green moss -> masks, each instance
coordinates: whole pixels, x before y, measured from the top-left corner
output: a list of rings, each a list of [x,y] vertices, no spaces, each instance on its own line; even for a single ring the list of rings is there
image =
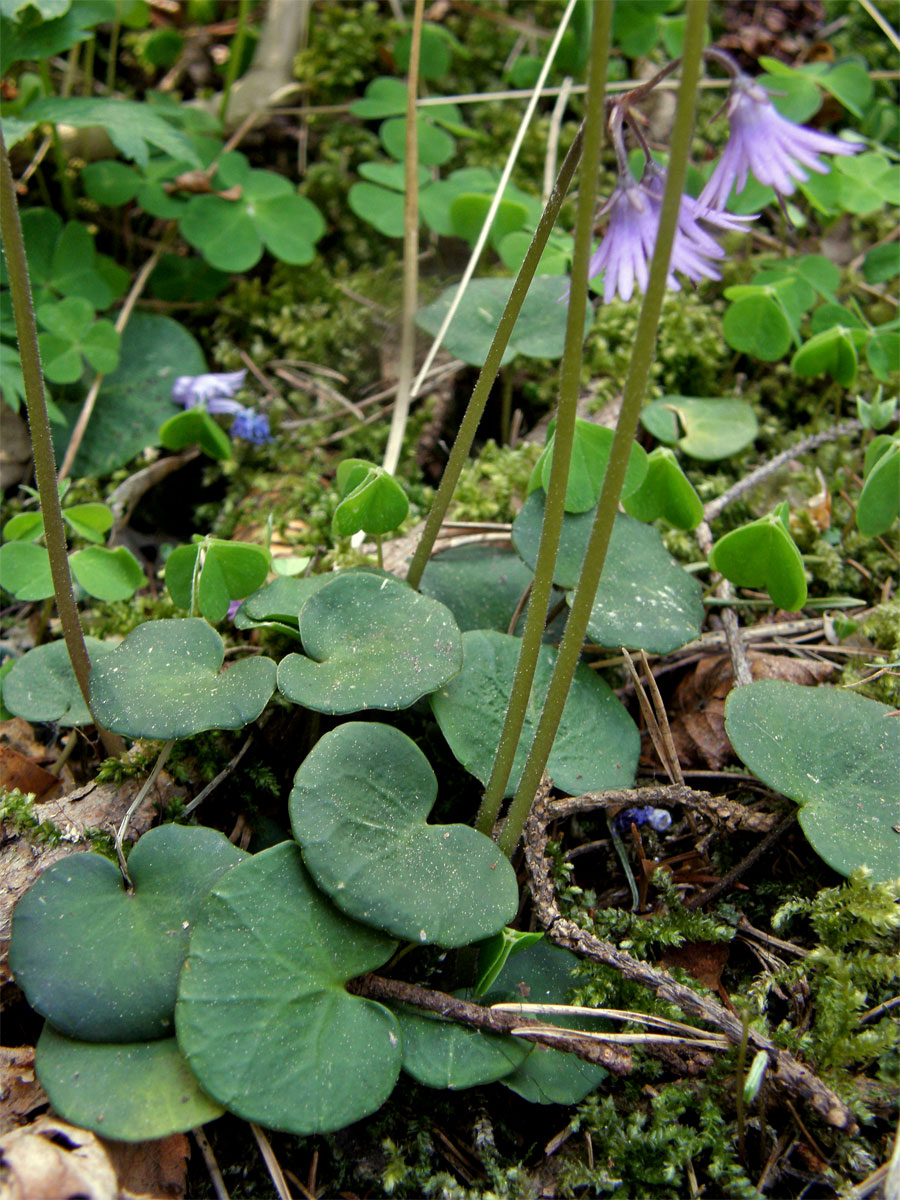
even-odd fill
[[[39,820],[34,811],[35,793],[24,793],[18,789],[8,790],[0,787],[0,824],[21,835],[26,835],[36,841],[53,846],[58,845],[63,839],[63,831],[50,820]]]
[[[361,3],[340,3],[330,0],[328,4],[311,6],[307,47],[295,58],[294,76],[304,86],[306,103],[324,105],[341,103],[363,90],[366,82],[384,71],[383,48],[394,41],[399,32],[398,24],[385,18],[378,4],[371,0]]]
[[[511,522],[524,501],[530,476],[541,450],[536,444],[523,443],[515,448],[499,446],[492,439],[483,446],[477,458],[467,463],[463,470],[450,510],[450,519],[461,521],[484,521]]]

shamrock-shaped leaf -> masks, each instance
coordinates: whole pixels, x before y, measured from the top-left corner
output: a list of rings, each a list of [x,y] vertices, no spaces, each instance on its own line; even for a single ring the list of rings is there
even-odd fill
[[[266,248],[279,260],[302,266],[314,260],[316,243],[326,230],[320,211],[309,200],[297,194],[295,187],[286,178],[267,171],[251,169],[246,158],[236,151],[222,156],[214,181],[220,189],[239,191],[238,198],[228,199],[220,195],[199,195],[191,198],[180,224],[181,231],[188,242],[199,250],[210,265],[225,272],[243,272],[256,265]]]
[[[299,630],[307,657],[291,653],[278,666],[278,688],[289,700],[325,713],[348,713],[368,708],[403,709],[447,681],[461,668],[462,652],[459,631],[450,611],[443,605],[413,591],[401,581],[368,573],[343,573],[330,581],[307,600],[299,614]]]
[[[148,621],[134,629],[107,659],[95,667],[91,674],[91,705],[98,722],[106,728],[129,736],[168,739],[185,737],[207,729],[237,729],[258,718],[275,688],[275,662],[265,657],[247,658],[232,664],[226,672],[220,674],[225,646],[216,631],[201,618]]]
[[[113,371],[118,363],[120,339],[112,323],[105,320],[95,320],[93,307],[89,301],[80,296],[70,296],[58,302],[43,304],[37,311],[37,318],[48,332],[41,333],[38,339],[44,373],[49,380],[56,383],[75,383],[84,371],[83,357],[97,372],[105,374]]]
[[[846,690],[824,686],[808,687],[777,680],[760,680],[732,690],[726,705],[726,731],[740,759],[763,781],[802,806],[798,819],[811,845],[825,862],[845,876],[865,864],[881,882],[891,880],[898,875],[897,792],[897,764],[900,759],[900,724],[888,706]]]
[[[338,468],[338,486],[342,498],[334,513],[333,528],[336,534],[346,537],[361,531],[371,536],[378,536],[396,529],[408,515],[409,504],[402,486],[385,470],[362,460],[350,459],[342,462]]]
[[[84,503],[71,506],[63,510],[62,515],[67,524],[80,536],[92,542],[100,543],[104,540],[104,536],[112,526],[114,518],[112,511],[107,504],[96,503]]]
[[[765,589],[775,605],[787,611],[799,611],[807,600],[807,587],[802,558],[789,532],[787,506],[783,503],[771,513],[727,534],[714,545],[709,556],[710,566],[738,586]]]
[[[430,825],[425,822],[437,796],[437,781],[421,750],[399,730],[377,723],[347,722],[321,738],[296,773],[289,805],[293,833],[301,845],[307,866],[317,883],[348,916],[407,940],[450,947],[461,946],[494,933],[513,917],[518,903],[517,883],[509,862],[492,841],[465,824]]]
[[[853,386],[858,370],[858,355],[852,331],[841,324],[837,324],[814,335],[795,353],[791,361],[791,369],[800,377],[812,377],[827,373],[838,383],[845,387]]]
[[[735,398],[706,398],[667,396],[645,405],[641,415],[642,424],[656,439],[669,444],[677,444],[679,449],[691,457],[706,461],[714,461],[739,452],[756,438],[758,431],[758,420],[748,402]]]
[[[19,901],[13,917],[9,967],[32,1006],[60,1032],[83,1041],[124,1043],[170,1036],[172,1032],[177,978],[186,952],[189,931],[204,898],[219,877],[246,856],[217,831],[164,824],[147,832],[129,855],[128,870],[135,890],[127,892],[117,865],[95,853],[76,854],[50,865]]]
[[[284,842],[254,856],[229,873],[212,891],[198,917],[180,981],[176,1017],[177,1041],[204,1090],[238,1115],[270,1128],[301,1134],[336,1130],[377,1110],[391,1092],[400,1071],[401,1051],[397,1020],[385,1007],[345,991],[346,981],[382,965],[394,951],[397,942],[340,914],[309,879],[296,844]]]
[[[56,212],[50,209],[36,208],[25,210],[22,215],[22,227],[35,301],[37,308],[57,297],[80,297],[89,302],[93,310],[105,310],[128,287],[128,273],[119,268],[109,271],[111,261],[96,253],[92,234],[84,224],[74,221],[64,224]]]
[[[64,639],[33,648],[13,663],[3,682],[3,702],[11,713],[33,722],[56,722],[65,726],[90,725],[95,721],[83,699]],[[114,645],[88,636],[85,641],[93,670],[116,650]]]
[[[743,293],[738,295],[726,311],[723,321],[723,334],[730,347],[766,362],[776,361],[786,353],[794,339],[794,329],[774,287],[746,285]],[[728,288],[725,294],[729,298],[735,295],[735,289]]]
[[[69,562],[73,576],[87,594],[107,602],[129,599],[146,581],[143,570],[134,555],[124,545],[112,550],[97,546],[92,546],[69,555]]]
[[[695,528],[703,518],[703,504],[692,485],[683,472],[673,452],[667,447],[657,447],[647,458],[647,474],[639,489],[623,500],[624,510],[637,519],[648,523],[658,519],[663,519],[677,529],[688,530]]]
[[[514,1037],[493,1035],[439,1017],[433,1014],[398,1005],[394,1010],[401,1031],[403,1050],[403,1070],[427,1087],[458,1090],[493,1082],[508,1075],[522,1064],[532,1049],[532,1043]]]
[[[614,434],[612,430],[577,417],[566,491],[565,512],[582,513],[595,506],[599,498],[609,459]],[[628,496],[639,488],[647,472],[647,454],[636,443],[631,446],[622,494]],[[546,445],[534,468],[529,485],[529,492],[540,486],[545,492],[549,489],[555,436],[555,420],[549,432]]]
[[[856,521],[860,532],[869,537],[881,535],[889,530],[900,513],[900,439],[896,436],[884,439],[887,444],[878,446],[880,453],[873,455],[871,464],[867,453],[867,471],[864,485],[857,504]],[[870,445],[870,449],[883,439],[877,438]]]
[[[22,541],[9,541],[0,548],[0,586],[19,600],[26,601],[44,600],[54,595],[54,590],[48,552],[45,547]]]
[[[64,1036],[46,1024],[37,1043],[35,1061],[36,1073],[55,1110],[69,1122],[117,1141],[143,1141],[161,1139],[177,1132],[184,1132],[222,1116],[223,1108],[203,1092],[181,1054],[174,1038],[122,1044],[77,1041]]]
[[[430,696],[430,701],[435,717],[456,758],[485,785],[489,779],[507,709],[521,646],[520,639],[491,631],[471,631],[463,634],[463,671]],[[633,783],[641,741],[635,724],[603,680],[582,663],[577,668],[546,770],[557,788],[572,795],[603,788],[628,787]],[[506,792],[510,796],[516,791],[558,655],[556,649],[544,645],[540,650],[532,693]]]
[[[207,537],[197,542],[176,548],[166,560],[166,585],[174,602],[183,609],[191,610],[195,583],[197,590],[197,611],[209,621],[214,623],[224,619],[232,600],[242,599],[258,589],[265,581],[270,566],[270,554],[264,547]]]
[[[177,450],[196,444],[209,456],[220,461],[226,460],[232,456],[231,442],[228,436],[206,411],[197,407],[173,415],[161,425],[159,431],[160,443],[168,449]]]

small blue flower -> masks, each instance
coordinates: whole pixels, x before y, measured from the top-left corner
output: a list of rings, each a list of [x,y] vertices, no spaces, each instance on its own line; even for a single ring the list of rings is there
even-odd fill
[[[172,390],[172,398],[174,402],[188,409],[201,405],[211,414],[236,413],[242,409],[241,405],[232,398],[243,385],[248,371],[244,369],[230,373],[210,373],[193,376],[182,376],[175,379]]]
[[[230,436],[234,439],[240,438],[257,445],[265,445],[273,440],[270,429],[268,417],[249,408],[241,408],[235,417],[230,430]]]
[[[620,833],[626,832],[632,824],[639,826],[648,824],[655,832],[663,832],[671,826],[672,818],[669,810],[648,806],[626,808],[617,813],[613,821],[616,831]]]

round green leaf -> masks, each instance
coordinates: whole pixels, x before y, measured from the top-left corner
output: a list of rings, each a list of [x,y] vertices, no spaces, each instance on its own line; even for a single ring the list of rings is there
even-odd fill
[[[177,979],[186,952],[189,931],[204,898],[219,877],[246,856],[216,830],[166,825],[148,831],[129,855],[128,869],[135,891],[127,892],[117,865],[95,853],[75,854],[50,866],[18,902],[13,916],[9,967],[32,1006],[63,1034],[86,1041],[123,1043],[167,1037],[172,1033]]]
[[[686,530],[694,529],[703,520],[703,504],[692,485],[681,469],[673,452],[666,447],[657,447],[648,457],[648,469],[646,477],[638,490],[625,498],[622,503],[629,515],[648,523],[658,519],[663,519],[675,528]]]
[[[827,373],[838,383],[845,387],[853,386],[858,370],[858,358],[856,348],[848,330],[841,325],[836,325],[814,335],[794,354],[791,363],[792,370],[801,377],[812,377]]]
[[[87,594],[107,602],[129,599],[146,581],[144,573],[134,555],[124,545],[112,550],[97,546],[91,546],[70,555],[69,560],[72,573],[79,584]]]
[[[765,589],[775,605],[787,611],[799,611],[807,600],[807,587],[802,558],[778,510],[727,534],[714,545],[709,557],[710,566],[740,587]]]
[[[706,461],[714,461],[739,452],[752,443],[758,432],[758,420],[749,404],[737,398],[706,398],[667,396],[646,405],[641,414],[642,425],[657,439],[668,444],[678,444],[679,449],[691,457]]]
[[[165,575],[166,585],[174,602],[185,610],[191,610],[192,588],[198,554],[203,554],[198,583],[198,611],[209,621],[215,623],[224,618],[232,601],[248,596],[263,584],[268,573],[271,556],[265,548],[250,544],[207,538],[199,543],[193,543],[176,548],[167,558]]]
[[[40,333],[38,339],[38,345],[45,378],[52,383],[69,384],[77,383],[85,369],[79,347],[53,333]]]
[[[533,578],[533,573],[512,550],[493,544],[473,544],[451,548],[431,558],[425,568],[420,585],[421,592],[445,604],[451,611],[461,631],[490,629],[506,633],[517,604]]]
[[[607,647],[627,646],[665,655],[699,635],[704,616],[701,585],[669,555],[657,530],[621,513],[615,521],[588,628],[591,639]],[[559,587],[574,588],[578,581],[594,517],[594,510],[581,514],[565,514],[554,578]],[[543,492],[534,492],[527,500],[512,527],[513,544],[526,563],[533,568],[537,555],[544,508]]]
[[[859,531],[868,537],[879,536],[889,530],[900,513],[900,442],[892,438],[890,446],[878,459],[874,466],[868,473],[857,505],[856,520]]]
[[[265,657],[242,658],[220,674],[225,646],[216,631],[201,618],[150,621],[137,627],[91,674],[91,704],[97,721],[107,729],[130,736],[164,739],[182,738],[207,729],[237,729],[258,718],[269,699],[275,684],[275,662]]]
[[[789,350],[793,340],[791,326],[782,308],[774,297],[765,290],[736,300],[726,311],[723,321],[723,332],[725,339],[732,348],[767,362],[777,361]]]
[[[403,1070],[427,1087],[458,1090],[493,1082],[508,1075],[523,1063],[532,1047],[530,1043],[522,1039],[494,1035],[447,1020],[421,1010],[398,1006],[394,1011],[401,1031],[403,1050]]]
[[[85,703],[74,673],[64,639],[31,649],[21,658],[15,661],[3,681],[3,701],[7,708],[16,715],[33,722],[57,722],[63,726],[93,725],[94,719]],[[85,643],[94,669],[114,652],[115,645],[86,636]]]
[[[392,727],[376,723],[347,722],[321,738],[296,773],[289,803],[292,829],[303,850],[304,860],[316,882],[348,916],[407,940],[456,947],[484,938],[503,927],[515,914],[518,903],[517,880],[509,862],[492,841],[467,825],[429,825],[425,822],[437,795],[437,780],[422,752],[407,736]]]
[[[235,616],[234,623],[237,629],[249,629],[261,624],[274,625],[282,632],[299,640],[299,614],[306,601],[316,592],[343,573],[370,573],[382,578],[388,577],[388,573],[371,566],[347,568],[345,572],[333,572],[299,578],[279,578],[265,585],[246,598]],[[272,568],[277,569],[276,565],[280,560],[275,560]]]
[[[383,1006],[345,991],[347,980],[381,966],[395,950],[396,942],[341,915],[311,882],[296,844],[283,842],[241,864],[215,887],[199,914],[180,981],[176,1017],[178,1041],[191,1069],[208,1093],[238,1115],[271,1128],[301,1134],[336,1130],[377,1110],[390,1093],[399,1074],[401,1057],[399,1030],[394,1016]]]
[[[196,443],[209,456],[220,461],[230,458],[232,454],[231,442],[227,434],[221,429],[207,412],[197,408],[193,408],[176,414],[163,423],[159,430],[159,438],[162,445],[168,449],[177,450]]]
[[[377,77],[367,84],[363,98],[355,101],[350,106],[350,112],[363,119],[380,119],[404,114],[407,106],[407,88],[404,81],[391,77]]]
[[[201,1090],[178,1048],[174,1038],[124,1044],[74,1041],[45,1024],[36,1048],[35,1071],[55,1110],[67,1121],[105,1137],[123,1141],[157,1140],[178,1132],[184,1132],[217,1118],[225,1110]]]
[[[81,352],[93,368],[101,374],[108,374],[114,371],[118,364],[120,348],[120,336],[111,322],[104,320],[97,320],[87,331],[81,341]]]
[[[420,114],[417,120],[418,158],[420,164],[428,167],[439,166],[451,158],[455,150],[455,140],[450,134],[439,128],[424,116]],[[384,148],[390,156],[399,162],[404,162],[406,157],[406,118],[398,116],[385,120],[379,128],[379,137]]]
[[[454,198],[450,206],[450,217],[455,236],[464,238],[473,248],[479,237],[493,199],[490,195],[463,193]],[[503,197],[495,214],[490,231],[490,244],[496,248],[506,235],[522,229],[527,220],[528,214],[526,207],[519,202]]]
[[[326,713],[349,713],[368,708],[403,709],[446,682],[461,668],[462,652],[459,631],[450,611],[438,602],[417,593],[397,579],[355,572],[332,579],[309,599],[300,611],[299,630],[307,657],[291,653],[278,666],[278,688],[292,702]]]
[[[605,476],[614,435],[612,430],[577,417],[566,492],[565,511],[571,513],[581,513],[596,506]],[[647,472],[647,455],[641,447],[635,443],[631,446],[622,493],[625,497],[639,488]],[[545,492],[549,489],[555,433],[551,433],[533,474],[540,472],[541,485]]]
[[[397,528],[408,517],[409,505],[404,489],[391,475],[379,468],[368,468],[359,483],[343,493],[344,497],[335,511],[333,521],[334,531],[341,536],[351,536],[360,530],[372,536],[385,534]]]
[[[405,163],[378,161],[360,163],[358,169],[359,173],[364,179],[380,185],[398,193],[403,193],[405,189]],[[430,185],[432,181],[431,173],[424,166],[420,166],[418,172],[418,182],[420,190]]]
[[[565,297],[565,284],[553,275],[535,278],[528,292],[502,361],[504,365],[520,354],[527,357],[555,359],[560,357],[564,347],[567,305],[561,302]],[[448,352],[473,365],[479,366],[483,364],[512,288],[512,279],[475,279],[467,288],[464,302],[457,311],[445,335],[444,344]],[[457,289],[455,285],[444,291],[439,299],[421,310],[416,319],[419,326],[432,335],[437,334]],[[591,314],[585,313],[585,336],[590,326]]]
[[[638,729],[606,683],[583,663],[578,665],[546,769],[556,787],[572,795],[605,788],[630,787],[634,780],[640,746]],[[485,785],[490,776],[505,717],[521,645],[520,639],[492,631],[471,631],[463,634],[463,667],[461,673],[430,697],[432,709],[451,750],[462,765]],[[505,795],[514,795],[534,735],[558,654],[555,649],[545,645],[540,649],[531,698]]]
[[[17,541],[4,544],[0,549],[0,586],[19,600],[26,601],[44,600],[54,595],[54,590],[48,552],[44,547],[28,542]]]
[[[43,515],[39,512],[28,511],[17,514],[5,523],[3,527],[3,537],[9,541],[31,541],[42,536],[44,531]]]
[[[317,207],[304,197],[293,192],[289,194],[253,199],[251,209],[255,227],[269,251],[280,260],[293,265],[304,265],[310,263],[315,256],[315,245],[325,231],[325,223]]]
[[[459,43],[440,26],[424,22],[421,31],[420,58],[420,74],[423,79],[438,80],[450,69],[453,45]],[[393,54],[396,67],[399,72],[406,73],[409,66],[411,42],[411,32],[406,32],[394,43]]]
[[[543,940],[511,956],[495,982],[489,1001],[555,1004],[566,1003],[574,983],[572,976],[580,960],[572,953]],[[570,1054],[537,1045],[520,1067],[502,1080],[503,1084],[531,1103],[575,1104],[581,1100],[598,1086],[608,1074],[603,1068],[584,1061]],[[571,1019],[543,1014],[540,1018],[545,1023],[577,1029],[601,1030],[601,1026],[588,1018]]]
[[[782,681],[762,680],[731,690],[726,705],[726,731],[739,757],[761,780],[801,805],[799,820],[812,847],[835,870],[846,876],[865,864],[878,881],[888,881],[900,874],[900,837],[893,828],[897,823],[897,765],[900,760],[900,723],[887,706],[847,690],[824,686],[806,687]]]
[[[403,194],[372,183],[359,182],[352,185],[348,195],[348,205],[353,213],[371,225],[381,233],[389,237],[403,237],[405,230],[405,202]]]
[[[241,201],[228,200],[215,195],[199,195],[191,198],[180,222],[180,231],[187,241],[199,251],[210,265],[225,272],[241,273],[256,265],[263,253],[263,241]]]
[[[78,535],[96,543],[102,542],[104,536],[112,526],[114,518],[111,510],[107,505],[99,503],[85,503],[71,506],[63,511],[63,518]]]

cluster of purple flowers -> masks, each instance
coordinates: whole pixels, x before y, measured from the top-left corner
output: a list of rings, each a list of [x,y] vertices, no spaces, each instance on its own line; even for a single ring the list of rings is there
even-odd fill
[[[694,284],[705,278],[720,279],[716,264],[725,255],[712,233],[739,230],[754,217],[738,217],[723,210],[733,187],[742,192],[751,172],[760,183],[771,186],[781,195],[791,195],[797,183],[808,179],[807,169],[825,174],[829,169],[817,156],[824,153],[847,155],[858,152],[863,146],[792,123],[777,112],[764,88],[735,69],[727,109],[730,125],[729,139],[720,159],[698,199],[683,196],[672,250],[668,286],[679,290],[678,273]],[[601,212],[611,216],[601,244],[590,260],[589,274],[592,279],[604,272],[603,300],[608,303],[616,294],[628,301],[636,289],[645,290],[655,244],[666,174],[649,156],[640,182],[629,172],[620,124],[612,131],[619,161],[618,184]]]
[[[234,400],[234,395],[243,386],[247,373],[246,369],[231,373],[211,373],[194,376],[181,376],[175,379],[172,390],[172,400],[187,409],[199,406],[212,415],[228,414],[234,417],[230,430],[231,439],[242,439],[258,445],[267,444],[273,440],[267,416]]]

